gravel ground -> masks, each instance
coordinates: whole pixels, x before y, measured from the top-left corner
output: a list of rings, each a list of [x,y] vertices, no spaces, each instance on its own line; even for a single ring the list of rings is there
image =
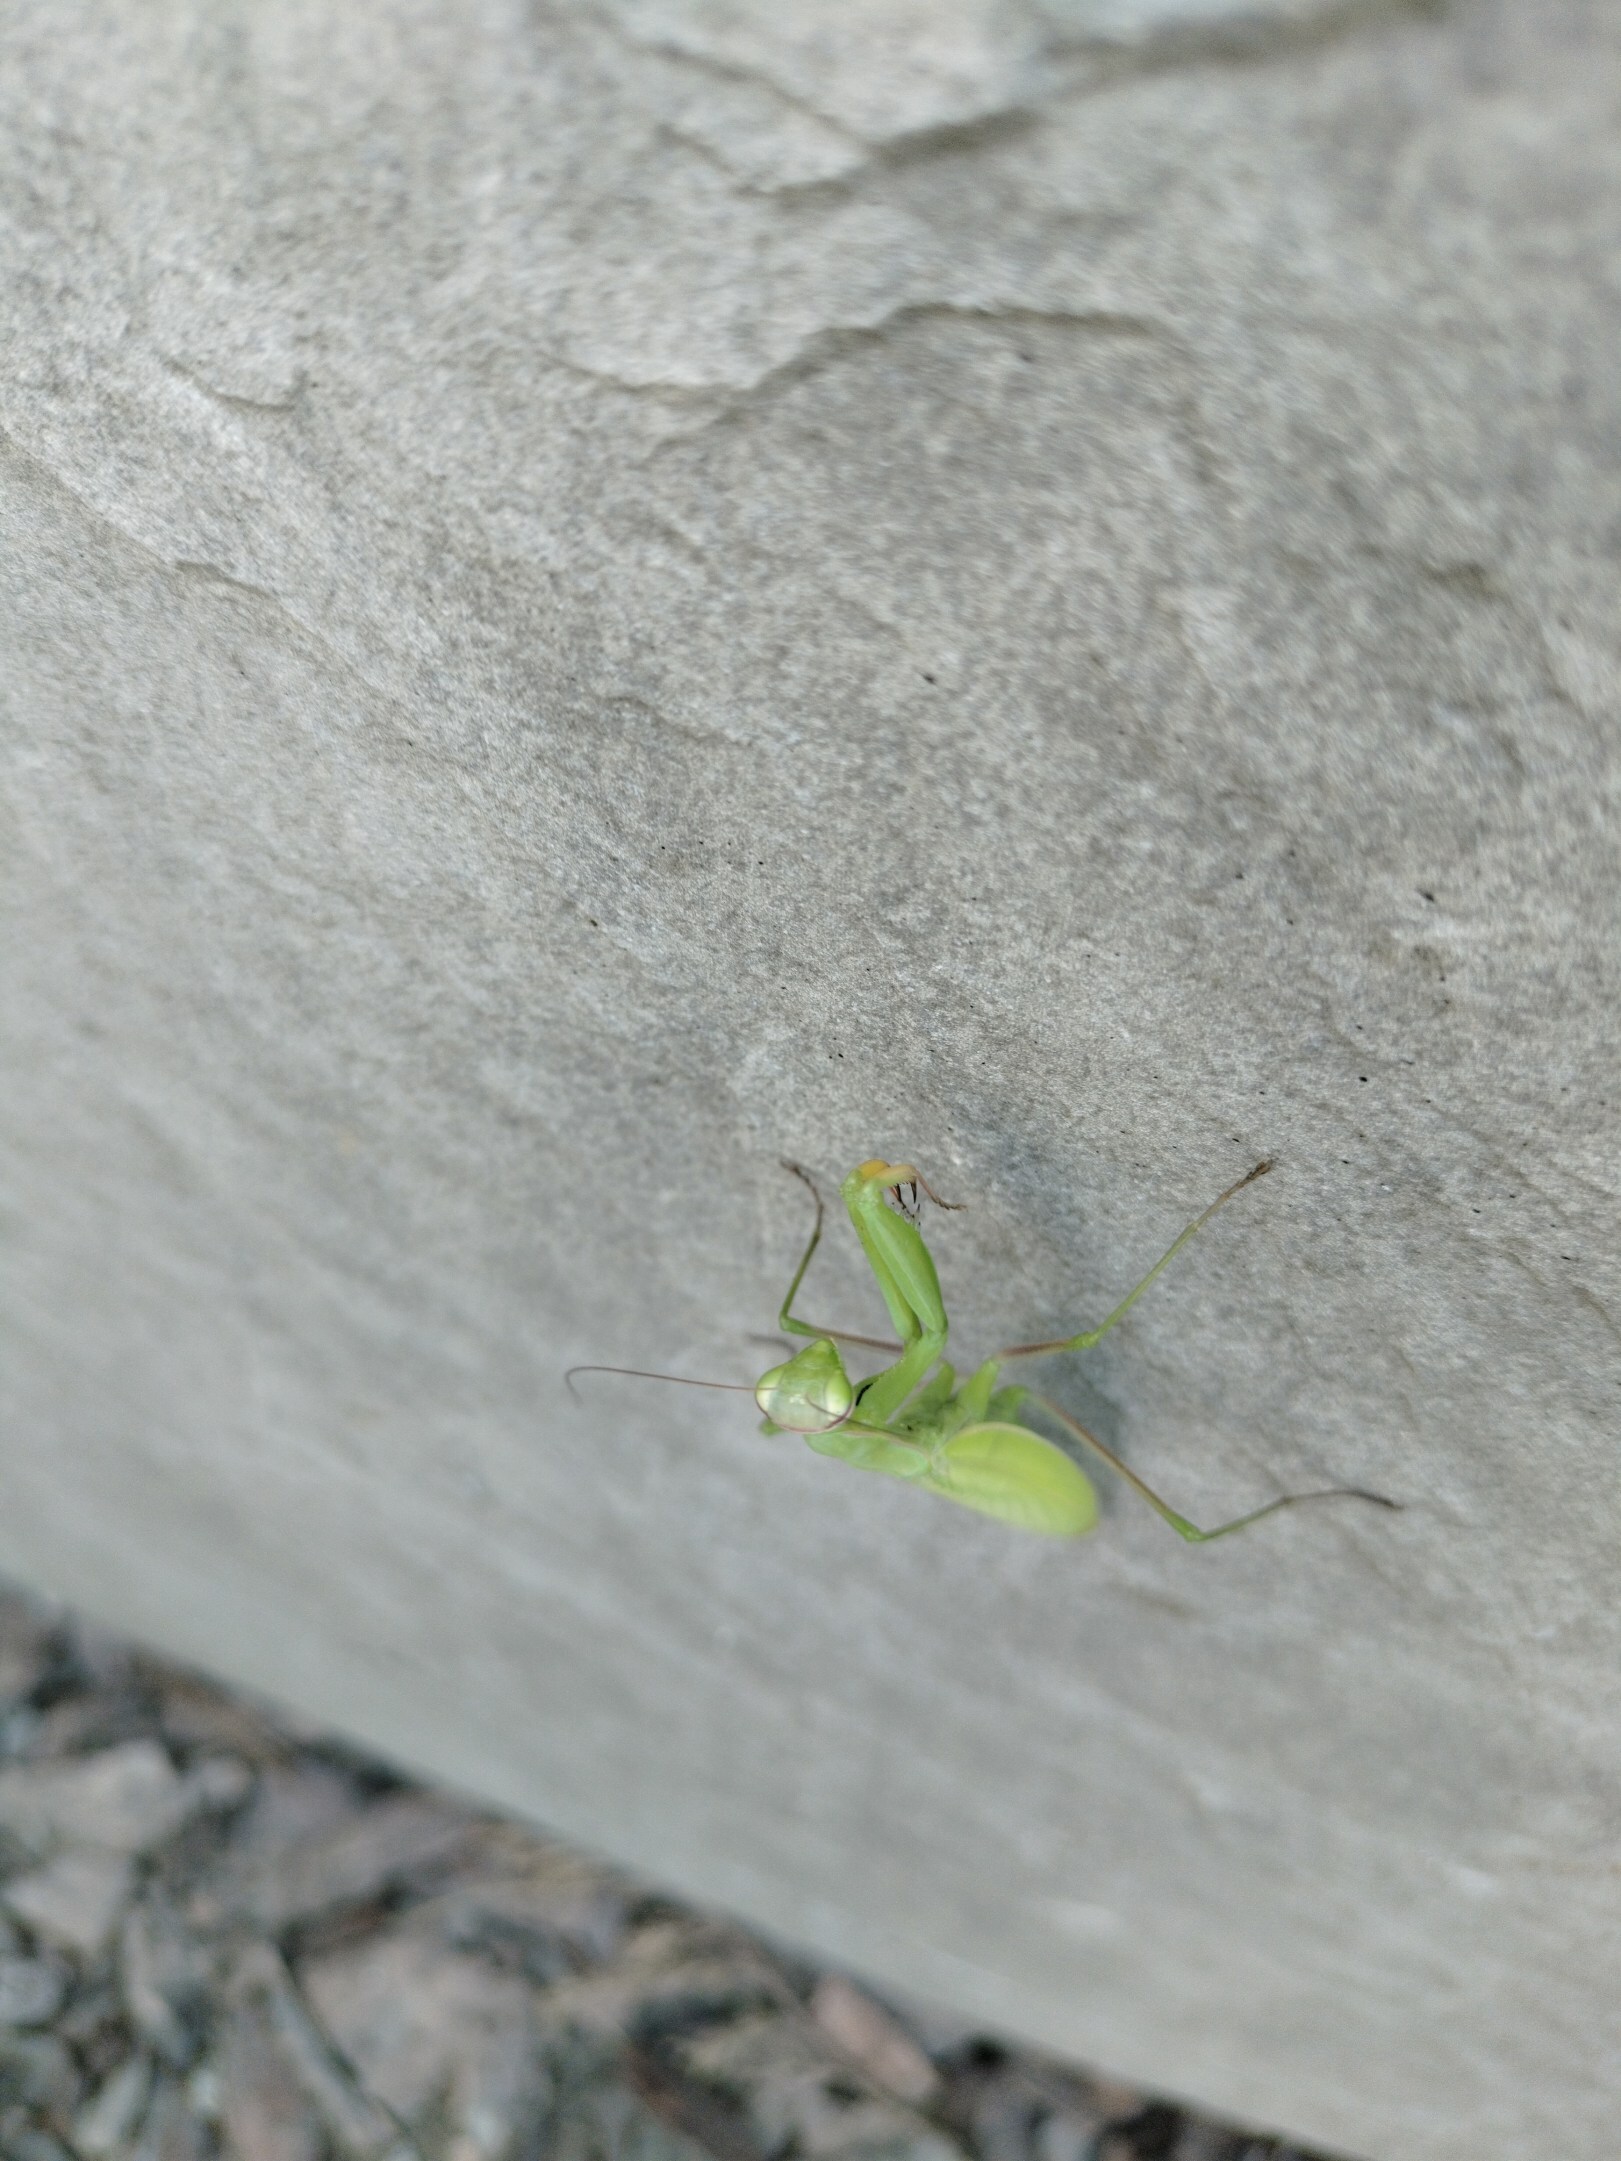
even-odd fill
[[[969,2161],[1308,2161],[1293,2148],[1233,2130],[950,2024],[883,2004],[861,1987],[524,1828],[412,1783],[352,1750],[24,1599],[0,1594],[0,2161],[208,2161],[714,2161]]]

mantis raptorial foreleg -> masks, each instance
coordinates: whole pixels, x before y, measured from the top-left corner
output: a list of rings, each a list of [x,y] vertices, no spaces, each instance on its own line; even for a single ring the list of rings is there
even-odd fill
[[[1175,1257],[1210,1219],[1239,1193],[1272,1169],[1272,1160],[1266,1158],[1223,1192],[1183,1231],[1137,1285],[1096,1328],[1062,1339],[1026,1343],[1010,1347],[997,1354],[1002,1359],[1083,1350],[1093,1347],[1116,1326]]]
[[[857,1396],[857,1414],[863,1422],[879,1428],[891,1422],[945,1352],[948,1324],[937,1273],[916,1221],[919,1189],[939,1208],[955,1206],[939,1199],[913,1166],[869,1158],[841,1182],[841,1194],[903,1347],[894,1363],[862,1384]],[[891,1197],[903,1202],[908,1190],[912,1200],[903,1213],[890,1206]]]
[[[779,1311],[778,1326],[780,1332],[813,1338],[828,1338],[896,1354],[902,1346],[889,1340],[808,1324],[792,1314],[791,1308],[819,1244],[824,1226],[825,1208],[819,1189],[806,1171],[797,1164],[784,1160],[783,1167],[802,1181],[813,1198],[815,1213],[812,1231]]]

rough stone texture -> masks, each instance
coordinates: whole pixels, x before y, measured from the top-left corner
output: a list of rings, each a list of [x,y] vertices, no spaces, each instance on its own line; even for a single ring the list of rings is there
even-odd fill
[[[944,0],[754,10],[722,0],[59,8],[22,0],[0,30],[7,1284],[0,1567],[885,1980],[1116,2070],[1381,2161],[1614,2154],[1621,1918],[1617,1839],[1616,727],[1621,718],[1621,20],[1602,0],[1467,0],[1443,14],[1281,0],[1251,8]],[[1265,1151],[1281,1163],[1091,1359],[1070,1400],[1196,1515],[1339,1477],[1397,1494],[1406,1513],[1324,1509],[1201,1554],[1122,1501],[1089,1547],[1052,1549],[754,1434],[738,1400],[601,1380],[575,1411],[559,1373],[591,1357],[746,1379],[805,1227],[783,1153],[834,1176],[869,1150],[912,1153],[969,1212],[938,1223],[947,1295],[965,1349],[1095,1317],[1217,1185]],[[870,1326],[875,1304],[842,1241],[818,1265],[816,1311]]]

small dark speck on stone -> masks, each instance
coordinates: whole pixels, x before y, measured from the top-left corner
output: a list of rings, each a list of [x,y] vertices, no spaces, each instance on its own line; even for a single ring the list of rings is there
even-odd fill
[[[1422,889],[1418,889],[1421,898],[1433,905],[1435,902],[1436,897],[1433,891]]]

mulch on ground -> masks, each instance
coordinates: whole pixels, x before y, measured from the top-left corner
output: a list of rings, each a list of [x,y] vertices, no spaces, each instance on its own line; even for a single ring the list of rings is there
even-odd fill
[[[1308,2157],[875,1996],[866,1988],[519,1825],[417,1785],[347,1747],[23,1598],[0,1594],[0,2161],[693,2161],[1308,2161]]]

